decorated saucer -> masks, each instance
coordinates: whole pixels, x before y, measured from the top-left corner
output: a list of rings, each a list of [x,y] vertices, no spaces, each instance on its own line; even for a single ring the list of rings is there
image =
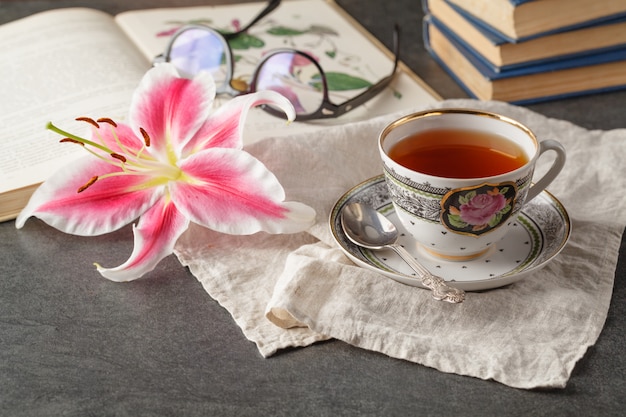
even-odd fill
[[[496,288],[507,285],[519,280],[540,269],[557,256],[566,244],[571,233],[571,224],[567,212],[561,203],[549,192],[544,191],[525,205],[522,211],[515,220],[515,227],[485,255],[468,261],[447,261],[436,258],[425,252],[406,231],[398,219],[390,198],[384,176],[380,175],[365,181],[346,192],[335,204],[330,214],[329,222],[333,237],[339,246],[350,259],[358,265],[377,272],[407,285],[423,287],[421,282],[404,261],[391,250],[368,250],[355,245],[345,235],[340,222],[340,214],[343,207],[353,201],[371,205],[395,224],[400,234],[398,242],[434,274],[440,276],[458,288],[468,291],[478,291]]]

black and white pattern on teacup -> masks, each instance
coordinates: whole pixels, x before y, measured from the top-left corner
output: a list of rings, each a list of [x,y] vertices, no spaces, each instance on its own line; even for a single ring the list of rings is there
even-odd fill
[[[405,189],[391,185],[389,189],[395,204],[412,214],[421,218],[435,222],[439,222],[441,209],[439,202],[436,200],[418,197],[412,195]],[[400,195],[397,193],[404,193],[408,195]]]
[[[390,167],[384,166],[384,176],[392,201],[400,208],[406,212],[425,220],[435,223],[441,223],[441,201],[444,196],[451,191],[451,188],[445,187],[434,187],[429,182],[422,183],[418,183],[404,176],[401,176]],[[533,173],[531,171],[527,176],[520,178],[514,182],[517,189],[517,194],[511,215],[514,216],[521,210],[522,206],[519,202],[525,200],[531,181]]]
[[[442,196],[449,192],[450,188],[441,188],[433,187],[428,183],[417,183],[405,177],[401,177],[391,169],[385,167],[385,178],[392,201],[401,209],[419,218],[436,223],[440,223],[441,208],[440,203]]]
[[[428,197],[440,199],[445,194],[450,191],[450,188],[436,187],[427,182],[423,183],[418,183],[404,176],[399,175],[394,169],[386,166],[384,166],[385,175],[389,180],[393,179],[393,181],[399,183],[416,194],[423,195]]]

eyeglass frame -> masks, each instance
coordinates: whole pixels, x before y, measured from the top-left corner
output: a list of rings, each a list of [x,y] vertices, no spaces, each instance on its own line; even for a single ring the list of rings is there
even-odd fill
[[[314,113],[296,114],[296,121],[301,121],[331,118],[336,118],[348,112],[372,99],[384,90],[391,82],[396,74],[399,62],[400,30],[398,24],[394,25],[394,65],[391,73],[356,96],[340,104],[333,103],[330,99],[327,77],[317,60],[308,53],[291,48],[281,48],[273,50],[262,58],[257,64],[246,90],[240,90],[232,86],[234,71],[233,52],[227,40],[235,38],[246,31],[261,19],[280,5],[281,0],[271,0],[266,7],[247,25],[238,31],[224,34],[206,25],[196,24],[185,25],[177,30],[170,39],[164,53],[160,54],[154,58],[153,65],[165,62],[170,62],[170,54],[174,43],[181,34],[192,29],[198,29],[210,32],[217,36],[222,41],[224,48],[229,52],[226,56],[226,67],[227,71],[224,83],[216,88],[216,94],[226,94],[233,97],[255,92],[260,70],[267,61],[277,54],[286,53],[301,55],[311,61],[317,68],[323,88],[322,95],[322,102]],[[263,106],[264,110],[277,117],[285,117],[282,112],[270,106]]]
[[[175,33],[171,36],[164,53],[162,53],[153,58],[152,62],[153,66],[160,63],[169,62],[169,53],[171,50],[173,44],[178,36],[187,30],[193,28],[206,29],[210,29],[218,34],[223,38],[227,40],[235,38],[248,30],[261,19],[276,9],[280,4],[282,0],[270,0],[264,9],[245,26],[236,32],[222,33],[211,28],[205,25],[193,24],[185,25],[177,29]],[[232,57],[232,50],[231,55]]]

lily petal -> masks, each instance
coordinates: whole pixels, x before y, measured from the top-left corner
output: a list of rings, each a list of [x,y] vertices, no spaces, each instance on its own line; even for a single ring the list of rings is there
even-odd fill
[[[129,259],[123,264],[114,268],[104,268],[96,263],[98,270],[104,278],[119,282],[133,280],[154,269],[161,260],[173,252],[174,245],[178,239],[188,227],[189,221],[167,198],[164,197],[141,217],[137,226],[133,226],[134,238],[134,249]]]
[[[277,85],[275,86],[271,86],[271,91],[275,91],[275,92],[279,93],[288,99],[292,104],[297,113],[306,113],[306,109],[302,105],[298,96],[294,91],[294,90],[286,86]]]
[[[163,188],[145,188],[140,185],[148,179],[142,176],[116,176],[97,181],[82,193],[76,191],[92,177],[117,171],[120,169],[89,155],[78,160],[53,175],[37,189],[16,220],[16,227],[21,228],[29,217],[36,216],[52,226],[64,232],[84,236],[95,236],[116,230],[132,221],[143,213],[157,201]]]
[[[209,115],[215,95],[215,82],[209,73],[202,72],[193,79],[180,78],[174,66],[170,64],[161,64],[149,70],[143,78],[132,99],[130,117],[131,125],[138,129],[143,128],[152,139],[154,153],[160,154],[170,160],[178,158],[180,149],[193,137]],[[169,155],[173,151],[177,155]]]
[[[294,108],[290,101],[280,94],[273,91],[262,91],[239,96],[227,102],[213,113],[200,128],[191,140],[186,144],[182,157],[198,152],[203,149],[214,148],[230,148],[241,149],[243,145],[243,131],[247,114],[251,108],[262,105],[271,105],[280,109],[285,113],[289,122],[293,121],[296,116]]]
[[[170,184],[170,192],[173,200],[179,209],[194,222],[220,232],[232,234],[250,234],[262,231],[273,233],[291,233],[305,230],[315,222],[315,210],[301,203],[284,203],[285,193],[277,178],[261,162],[245,151],[221,148],[212,148],[193,155],[182,162],[181,167],[187,179]]]

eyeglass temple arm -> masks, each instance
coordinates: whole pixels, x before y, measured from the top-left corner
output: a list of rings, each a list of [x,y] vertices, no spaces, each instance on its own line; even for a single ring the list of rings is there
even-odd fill
[[[337,106],[336,112],[332,117],[337,117],[359,106],[368,101],[377,95],[388,86],[394,77],[398,67],[399,59],[400,29],[397,23],[394,28],[394,66],[390,75],[382,79],[362,93]]]
[[[247,31],[251,27],[264,17],[270,13],[277,8],[280,4],[282,0],[270,0],[270,1],[264,10],[261,11],[254,19],[241,29],[239,31],[231,33],[223,34],[224,38],[228,40],[237,36]]]

